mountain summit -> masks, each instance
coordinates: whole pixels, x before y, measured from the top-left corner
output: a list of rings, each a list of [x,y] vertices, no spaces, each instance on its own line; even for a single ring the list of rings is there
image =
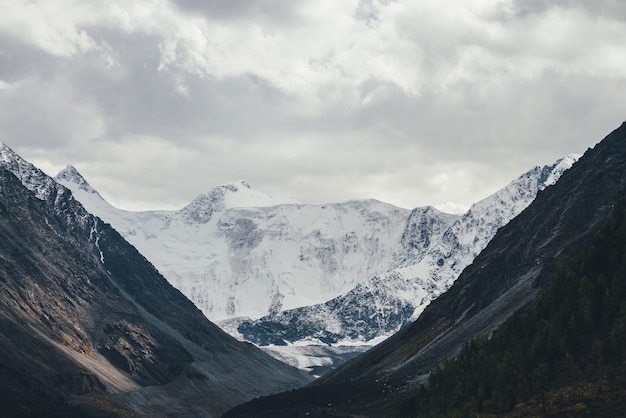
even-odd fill
[[[78,186],[78,189],[82,191],[87,193],[94,194],[101,198],[98,192],[94,189],[91,186],[78,171],[76,168],[71,165],[67,165],[64,169],[59,172],[55,178],[59,183],[68,183],[70,182]]]
[[[37,198],[44,200],[54,193],[57,188],[57,185],[54,180],[28,162],[23,159],[4,143],[0,141],[0,167],[8,170],[15,174],[28,189],[34,192]]]
[[[190,224],[203,224],[210,221],[214,213],[219,213],[231,208],[243,208],[266,207],[275,206],[281,204],[297,204],[298,202],[291,198],[281,199],[275,198],[274,196],[255,191],[246,181],[240,180],[235,182],[218,186],[207,193],[199,195],[180,211],[180,215]]]

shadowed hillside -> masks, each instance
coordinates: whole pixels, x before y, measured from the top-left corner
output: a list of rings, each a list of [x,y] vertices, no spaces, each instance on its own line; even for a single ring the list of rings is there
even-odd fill
[[[565,415],[573,417],[619,416],[626,406],[626,209],[617,210],[607,224],[567,267],[558,272],[539,300],[509,319],[488,339],[477,337],[464,346],[459,356],[431,374],[428,386],[416,391],[399,411],[404,416],[516,416]]]

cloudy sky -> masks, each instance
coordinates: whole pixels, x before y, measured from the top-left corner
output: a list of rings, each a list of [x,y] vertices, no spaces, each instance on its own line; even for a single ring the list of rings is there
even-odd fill
[[[334,202],[357,198],[375,198],[404,207],[429,205],[456,212],[493,192],[532,166],[550,163],[567,153],[583,153],[626,119],[626,3],[622,0],[315,0],[180,0],[38,1],[0,0],[0,140],[51,175],[70,163],[112,203],[126,209],[174,209],[218,184],[243,179],[262,192],[291,196],[305,203]]]

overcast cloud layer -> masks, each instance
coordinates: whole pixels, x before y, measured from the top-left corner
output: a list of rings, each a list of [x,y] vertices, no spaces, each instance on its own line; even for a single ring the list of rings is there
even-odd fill
[[[309,204],[371,197],[406,207],[430,205],[456,212],[498,189],[534,165],[547,164],[568,153],[582,153],[626,119],[626,3],[622,1],[550,0],[395,1],[385,0],[240,0],[28,1],[0,0],[0,139],[51,175],[71,163],[111,202],[125,209],[177,208],[218,184],[244,178],[261,192],[288,195]]]

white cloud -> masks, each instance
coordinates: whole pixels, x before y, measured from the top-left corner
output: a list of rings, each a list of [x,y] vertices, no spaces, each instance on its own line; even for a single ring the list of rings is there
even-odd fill
[[[626,107],[626,8],[616,1],[584,2],[560,0],[554,2],[501,0],[389,1],[384,0],[297,2],[282,0],[214,0],[60,1],[0,1],[0,139],[50,168],[75,164],[117,202],[138,206],[178,205],[218,183],[243,178],[260,189],[313,202],[372,197],[405,206],[436,205],[441,208],[462,208],[485,196],[535,164],[547,164],[569,152],[582,152],[623,120]],[[150,175],[156,167],[168,175]]]
[[[32,2],[8,1],[0,2],[0,30],[24,42],[32,44],[52,55],[60,57],[69,57],[95,50],[107,49],[87,34],[85,30],[77,26],[89,12],[78,2],[67,1],[61,2],[50,1],[42,2]]]

